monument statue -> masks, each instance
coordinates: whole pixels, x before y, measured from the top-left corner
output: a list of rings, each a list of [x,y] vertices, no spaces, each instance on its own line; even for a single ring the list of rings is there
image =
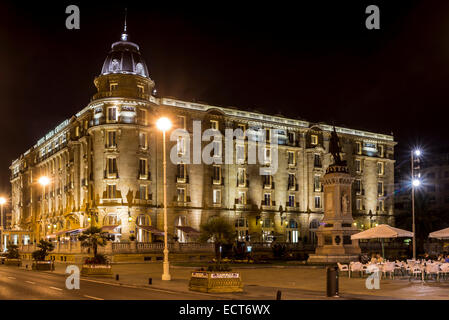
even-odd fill
[[[334,161],[333,165],[342,166],[346,166],[346,161],[342,160],[340,155],[341,151],[341,147],[340,145],[339,138],[336,132],[335,125],[331,134],[331,136],[329,146],[329,151],[333,157]]]
[[[344,193],[341,198],[342,213],[345,214],[348,212],[348,201],[349,203],[348,195],[345,193]]]

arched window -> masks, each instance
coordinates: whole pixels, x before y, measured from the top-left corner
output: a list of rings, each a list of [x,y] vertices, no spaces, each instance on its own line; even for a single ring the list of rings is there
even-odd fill
[[[176,227],[179,226],[187,226],[186,216],[178,216],[175,220],[175,227],[176,236],[178,237],[178,241],[181,243],[183,243],[187,241],[186,235],[185,234],[181,229],[177,228]]]
[[[135,72],[140,75],[144,75],[144,72],[142,63],[137,63],[135,68]]]
[[[139,215],[137,218],[137,222],[136,220],[137,225],[142,226],[149,226],[151,225],[150,221],[150,217],[147,215]]]
[[[150,242],[151,240],[151,235],[150,231],[145,228],[147,226],[151,226],[151,220],[149,216],[149,215],[144,214],[137,216],[136,222],[137,226],[136,230],[137,236],[137,241],[140,242]]]
[[[110,64],[110,71],[115,72],[117,72],[118,71],[120,66],[120,61],[119,63],[118,59],[113,59],[111,63]]]

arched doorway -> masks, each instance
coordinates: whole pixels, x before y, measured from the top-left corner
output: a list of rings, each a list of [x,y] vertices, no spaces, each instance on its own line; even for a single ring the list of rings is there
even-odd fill
[[[121,237],[121,220],[117,213],[112,213],[110,214],[109,214],[104,217],[102,230],[109,233],[110,234],[113,241],[118,242],[120,241]]]
[[[149,215],[145,214],[142,214],[137,217],[136,222],[136,231],[137,237],[136,237],[138,242],[151,242],[151,232],[147,229],[141,227],[151,226],[151,219]]]

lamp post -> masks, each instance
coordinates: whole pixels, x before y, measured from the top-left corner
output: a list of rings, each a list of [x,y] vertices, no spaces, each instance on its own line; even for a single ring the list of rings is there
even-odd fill
[[[412,187],[412,230],[413,236],[412,240],[413,252],[413,258],[415,261],[416,257],[416,234],[415,215],[415,187],[418,187],[420,184],[420,180],[415,178],[414,170],[415,168],[415,154],[418,158],[421,154],[421,151],[418,149],[411,151],[411,165]]]
[[[162,117],[156,121],[156,125],[158,129],[162,131],[163,135],[163,191],[164,225],[164,248],[163,252],[164,254],[163,269],[162,280],[172,280],[169,272],[168,247],[168,239],[167,216],[167,191],[166,168],[166,131],[170,129],[172,125],[170,120],[166,117]]]
[[[42,205],[41,220],[43,215],[45,206],[44,205],[45,191],[45,187],[50,183],[50,179],[46,176],[42,176],[38,179],[38,183],[42,186]],[[39,235],[38,236],[39,238]]]
[[[0,197],[0,208],[1,214],[0,219],[0,250],[3,251],[4,251],[3,244],[3,223],[4,215],[3,211],[4,205],[6,202],[6,198],[2,197]]]

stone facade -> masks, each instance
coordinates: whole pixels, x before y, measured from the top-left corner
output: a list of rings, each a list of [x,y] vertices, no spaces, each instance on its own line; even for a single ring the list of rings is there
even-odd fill
[[[184,128],[192,135],[194,121],[200,121],[203,130],[213,127],[222,132],[227,128],[269,130],[279,138],[278,169],[271,180],[259,174],[260,164],[249,164],[247,159],[231,164],[187,164],[183,166],[167,161],[168,203],[168,232],[182,242],[194,241],[201,224],[213,216],[222,216],[235,226],[241,240],[256,242],[276,240],[280,241],[314,243],[314,232],[323,216],[323,189],[320,181],[331,160],[328,151],[331,126],[287,118],[160,97],[152,96],[154,84],[140,55],[138,46],[128,41],[120,41],[115,43],[105,62],[102,72],[94,81],[98,91],[84,109],[58,126],[11,164],[13,228],[10,235],[20,235],[14,241],[28,242],[42,238],[65,238],[92,224],[114,233],[117,241],[128,240],[132,234],[141,242],[151,242],[159,238],[163,229],[162,135],[154,125],[159,116],[168,116],[177,128]],[[359,185],[353,186],[352,211],[359,228],[367,228],[372,223],[393,223],[394,162],[393,158],[395,142],[392,136],[336,127],[343,150],[343,157],[348,163],[350,174]],[[167,142],[167,160],[170,150],[180,145],[178,141],[170,141],[168,131]],[[48,176],[52,182],[43,188],[37,181],[40,176]],[[249,138],[242,143],[247,147],[256,142]],[[202,149],[210,143],[202,141]]]

